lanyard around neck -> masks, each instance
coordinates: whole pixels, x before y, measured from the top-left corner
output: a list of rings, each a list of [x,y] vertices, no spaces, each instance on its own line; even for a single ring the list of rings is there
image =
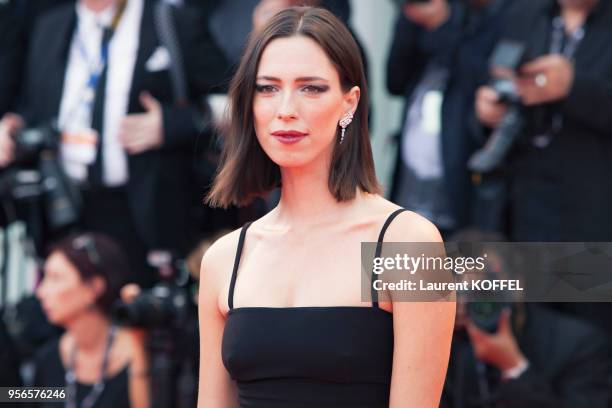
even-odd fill
[[[93,386],[91,391],[86,395],[81,404],[81,407],[86,408],[90,408],[94,406],[104,390],[105,386],[105,376],[108,366],[108,362],[111,348],[117,329],[113,324],[109,329],[109,332],[106,345],[104,351],[102,367],[100,377]],[[75,370],[76,354],[76,345],[72,350],[70,358],[70,363],[65,378],[68,390],[66,404],[66,408],[77,408],[77,391]]]
[[[585,35],[586,30],[584,24],[572,32],[566,39],[565,24],[561,16],[558,16],[553,19],[552,26],[552,33],[550,54],[560,54],[570,61],[573,61],[576,52]],[[548,146],[553,138],[563,127],[563,116],[558,112],[553,112],[550,125],[547,131],[542,134],[536,136],[533,141],[534,145],[539,148],[544,148]]]
[[[100,49],[100,56],[97,63],[91,59],[87,53],[85,46],[80,33],[80,26],[77,26],[77,46],[81,54],[87,63],[89,71],[89,77],[86,85],[89,90],[93,91],[95,96],[95,91],[102,72],[104,69],[108,61],[108,54],[109,44],[116,30],[125,10],[127,0],[118,0],[117,5],[117,9],[113,16],[109,27],[105,27],[101,26],[102,30],[102,35]],[[89,91],[89,95],[85,95],[87,99],[93,99]]]
[[[572,32],[565,42],[564,40],[565,36],[565,24],[561,16],[558,16],[553,19],[552,27],[553,26],[551,45],[550,54],[562,54],[569,60],[573,59],[578,47],[582,41],[585,35],[585,26],[584,24]]]
[[[62,128],[65,125],[70,126],[77,116],[77,112],[80,112],[87,117],[86,122],[90,122],[91,118],[91,114],[98,86],[103,72],[108,62],[109,46],[110,42],[123,15],[128,0],[118,0],[117,5],[117,9],[113,17],[109,27],[99,26],[102,30],[102,34],[99,59],[95,60],[88,55],[81,32],[81,27],[78,21],[75,36],[75,44],[80,55],[83,59],[87,68],[87,79],[84,86],[81,90],[74,106],[69,109],[66,119],[62,121]],[[83,122],[79,125],[86,125]]]

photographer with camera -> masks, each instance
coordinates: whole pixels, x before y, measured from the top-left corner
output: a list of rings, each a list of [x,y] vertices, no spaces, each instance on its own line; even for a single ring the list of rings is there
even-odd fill
[[[151,263],[157,267],[160,278],[160,282],[150,289],[143,290],[135,284],[126,285],[122,290],[123,301],[115,304],[111,313],[114,322],[122,326],[147,330],[147,349],[149,357],[152,408],[161,407],[192,408],[197,402],[198,323],[196,302],[197,292],[186,263],[166,252],[155,252],[150,258]]]
[[[604,332],[580,320],[566,316],[536,303],[522,301],[522,291],[512,293],[510,301],[503,302],[498,299],[490,302],[470,300],[468,295],[458,297],[455,329],[451,349],[451,356],[440,408],[496,407],[519,408],[607,408],[612,394],[607,381],[612,371],[608,359],[609,347]],[[477,230],[464,230],[453,236],[453,241],[484,243],[468,255],[478,256],[487,253],[486,272],[493,279],[519,278],[524,269],[507,251],[502,252],[488,243],[504,241],[497,233],[487,233]]]
[[[609,408],[610,390],[607,380],[610,374],[608,359],[608,345],[604,333],[578,319],[572,318],[535,303],[514,303],[512,308],[505,309],[500,313],[497,328],[491,333],[479,327],[466,316],[466,305],[458,303],[457,322],[452,344],[450,362],[440,408],[494,407],[539,408]]]
[[[36,292],[49,322],[64,328],[65,332],[60,338],[52,340],[40,349],[34,358],[35,372],[34,386],[47,387],[67,387],[67,406],[99,407],[150,407],[149,371],[144,332],[116,326],[110,319],[113,304],[120,298],[120,291],[128,274],[128,263],[119,246],[109,238],[96,233],[85,233],[64,239],[53,246],[44,266],[44,276]]]
[[[612,200],[612,187],[608,179],[612,171],[612,115],[612,54],[607,43],[612,25],[612,6],[608,0],[547,0],[542,2],[520,1],[508,17],[504,37],[522,44],[526,47],[525,63],[518,68],[515,83],[520,97],[524,124],[519,138],[507,158],[510,190],[511,238],[518,241],[610,241],[612,234],[612,219],[608,205]],[[476,111],[481,123],[486,127],[497,128],[508,109],[507,104],[499,103],[499,93],[488,87],[482,87],[477,92]]]
[[[525,46],[524,62],[519,65],[514,80],[520,99],[523,126],[506,159],[508,193],[510,236],[513,241],[564,241],[607,242],[612,240],[612,221],[609,204],[612,200],[612,185],[609,180],[612,169],[612,55],[608,44],[612,27],[612,5],[610,1],[598,0],[547,0],[542,2],[519,1],[507,18],[504,37]],[[573,303],[554,305],[559,309],[576,315],[604,329],[612,339],[612,322],[609,317],[611,308],[609,303]],[[481,123],[491,128],[497,128],[508,107],[505,103],[498,103],[498,93],[487,87],[478,90],[476,108]]]
[[[393,201],[426,217],[447,235],[458,229],[471,224],[473,191],[466,165],[469,155],[476,148],[469,135],[468,117],[473,116],[474,91],[487,79],[486,61],[499,37],[500,22],[510,2],[503,0],[472,0],[466,1],[444,0],[409,0],[402,3],[387,64],[387,87],[390,93],[404,96],[407,103],[399,141],[391,196]]]
[[[178,8],[161,1],[129,0],[80,0],[75,4],[59,6],[38,18],[29,46],[24,89],[18,114],[7,114],[0,123],[0,166],[7,166],[23,150],[35,150],[38,160],[54,157],[78,192],[60,205],[47,205],[47,223],[53,223],[56,211],[72,206],[74,210],[58,228],[47,228],[47,232],[56,233],[77,218],[79,228],[108,234],[121,243],[130,258],[132,280],[147,288],[154,284],[153,270],[146,264],[147,252],[161,248],[185,254],[191,243],[189,209],[191,202],[191,160],[196,142],[207,128],[209,116],[202,97],[225,80],[227,63],[209,35],[206,24],[187,8]],[[45,183],[43,174],[43,187],[52,190],[57,183]]]

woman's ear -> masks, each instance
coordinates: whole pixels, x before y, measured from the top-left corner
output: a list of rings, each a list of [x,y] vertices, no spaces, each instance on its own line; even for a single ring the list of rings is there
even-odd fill
[[[360,88],[357,86],[353,86],[349,91],[344,94],[344,101],[343,105],[345,113],[350,112],[353,114],[356,112],[359,102],[360,98]]]

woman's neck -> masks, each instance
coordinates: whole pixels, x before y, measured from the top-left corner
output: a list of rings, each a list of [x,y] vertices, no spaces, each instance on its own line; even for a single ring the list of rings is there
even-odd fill
[[[83,0],[83,5],[88,9],[93,12],[97,13],[101,12],[115,3],[115,0]]]
[[[79,352],[87,354],[97,352],[105,346],[110,326],[109,319],[97,311],[84,313],[68,325],[66,328]]]
[[[338,202],[329,190],[328,183],[328,166],[320,166],[318,170],[289,168],[281,169],[282,178],[281,197],[278,206],[274,209],[275,221],[276,225],[290,226],[299,228],[322,224],[332,221],[336,221],[345,216],[349,202]],[[360,199],[363,194],[358,190],[356,198]]]

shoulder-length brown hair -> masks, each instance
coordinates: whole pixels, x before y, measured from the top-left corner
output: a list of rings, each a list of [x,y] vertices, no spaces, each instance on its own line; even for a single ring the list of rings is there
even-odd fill
[[[229,94],[230,106],[230,122],[226,131],[220,167],[212,187],[205,200],[211,205],[217,207],[227,207],[232,204],[240,206],[249,204],[255,197],[262,196],[281,184],[280,167],[268,157],[259,144],[255,132],[253,112],[253,101],[259,62],[264,49],[273,39],[295,36],[306,36],[317,42],[325,52],[337,70],[343,91],[348,92],[354,85],[360,88],[360,99],[351,124],[347,128],[343,144],[336,143],[333,152],[328,181],[329,190],[339,202],[354,199],[358,187],[364,192],[379,193],[381,189],[376,178],[368,129],[368,97],[366,80],[360,51],[352,35],[342,22],[326,9],[306,7],[293,7],[278,13],[260,31],[252,33],[237,71],[231,82]],[[340,130],[338,126],[336,136],[339,141]]]

